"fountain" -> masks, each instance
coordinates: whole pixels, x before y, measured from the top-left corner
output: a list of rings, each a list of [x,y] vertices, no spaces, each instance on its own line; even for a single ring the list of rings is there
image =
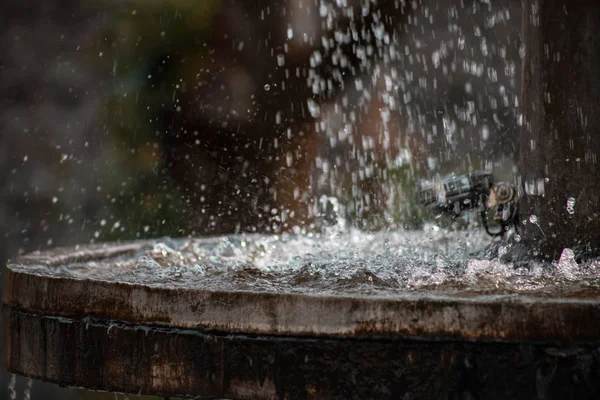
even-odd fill
[[[347,227],[337,200],[325,197],[323,203],[335,212],[321,232],[281,232],[275,235],[247,234],[199,238],[145,240],[61,248],[28,254],[12,261],[5,274],[3,296],[4,359],[9,371],[62,385],[107,391],[177,397],[258,399],[383,398],[598,398],[599,386],[600,263],[592,258],[598,242],[597,201],[592,195],[598,142],[589,131],[595,126],[594,34],[600,18],[593,6],[571,5],[565,1],[525,0],[523,10],[525,44],[523,107],[520,165],[521,183],[519,231],[489,250],[489,238],[480,230],[447,231],[427,222],[422,229],[367,232]],[[527,263],[505,263],[498,256],[526,253]],[[447,140],[460,135],[450,119],[443,121]],[[318,127],[339,138],[335,117]],[[315,114],[336,114],[310,102]],[[389,135],[386,112],[382,112],[382,129]],[[361,102],[364,98],[363,83],[355,83]],[[332,172],[322,159],[323,174]]]
[[[598,284],[600,276],[594,263],[585,271],[564,256],[561,274],[539,271],[534,276],[517,272],[502,263],[471,260],[465,270],[452,262],[457,256],[439,250],[448,239],[473,247],[478,239],[437,232],[432,233],[418,253],[410,254],[423,239],[423,234],[356,234],[328,242],[325,238],[281,237],[255,235],[87,246],[26,255],[8,268],[4,293],[5,361],[12,371],[64,385],[119,392],[175,396],[198,396],[223,398],[359,398],[408,396],[435,397],[441,395],[530,398],[551,393],[563,398],[574,391],[584,397],[596,393],[597,362]],[[323,243],[318,257],[306,252],[318,243]]]

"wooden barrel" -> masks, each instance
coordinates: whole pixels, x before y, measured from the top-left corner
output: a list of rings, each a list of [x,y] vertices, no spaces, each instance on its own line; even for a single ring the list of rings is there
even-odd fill
[[[5,365],[12,372],[63,385],[107,391],[168,396],[246,399],[458,398],[463,399],[599,398],[600,382],[600,290],[578,291],[555,299],[547,296],[475,293],[463,290],[405,292],[392,296],[283,293],[235,290],[218,292],[176,282],[146,283],[120,278],[106,278],[135,267],[135,261],[150,242],[143,241],[53,250],[27,255],[10,263],[4,276],[3,317]],[[207,247],[217,242],[205,239]]]

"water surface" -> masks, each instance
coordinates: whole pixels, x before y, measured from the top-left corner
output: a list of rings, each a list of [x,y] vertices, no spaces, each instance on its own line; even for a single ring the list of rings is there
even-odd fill
[[[565,249],[559,261],[551,263],[531,262],[525,267],[502,261],[499,257],[510,248],[501,241],[493,241],[481,231],[446,231],[429,224],[423,230],[369,233],[353,230],[332,230],[312,235],[271,235],[245,234],[199,239],[165,239],[144,245],[137,252],[98,261],[86,261],[51,267],[40,265],[27,267],[31,272],[45,274],[177,288],[213,290],[233,290],[340,295],[366,295],[391,296],[415,292],[430,292],[453,295],[502,294],[524,294],[548,297],[574,296],[587,297],[597,294],[600,287],[600,259],[577,263],[571,249]]]

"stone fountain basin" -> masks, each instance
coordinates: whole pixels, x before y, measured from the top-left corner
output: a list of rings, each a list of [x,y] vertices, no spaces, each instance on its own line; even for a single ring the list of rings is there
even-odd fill
[[[102,279],[102,274],[69,274],[67,266],[77,264],[79,270],[131,265],[128,261],[153,242],[141,241],[127,243],[82,246],[28,254],[9,264],[4,277],[3,314],[5,364],[10,371],[63,385],[118,392],[178,396],[258,399],[313,398],[437,398],[441,395],[478,398],[566,398],[561,395],[596,398],[600,383],[600,291],[563,290],[559,296],[471,291],[463,287],[399,292],[392,295],[368,294],[303,293],[204,289],[201,285],[187,286]]]

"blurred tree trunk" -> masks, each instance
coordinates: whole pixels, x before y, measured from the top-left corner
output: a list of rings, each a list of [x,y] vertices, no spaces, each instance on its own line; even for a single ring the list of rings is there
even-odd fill
[[[600,7],[591,1],[545,0],[523,0],[523,30],[526,53],[523,65],[523,123],[521,139],[520,164],[524,194],[520,202],[522,235],[524,242],[537,258],[557,258],[565,247],[576,249],[587,255],[595,254],[600,247],[600,198],[597,191],[600,186],[600,167],[598,163],[600,146]]]

